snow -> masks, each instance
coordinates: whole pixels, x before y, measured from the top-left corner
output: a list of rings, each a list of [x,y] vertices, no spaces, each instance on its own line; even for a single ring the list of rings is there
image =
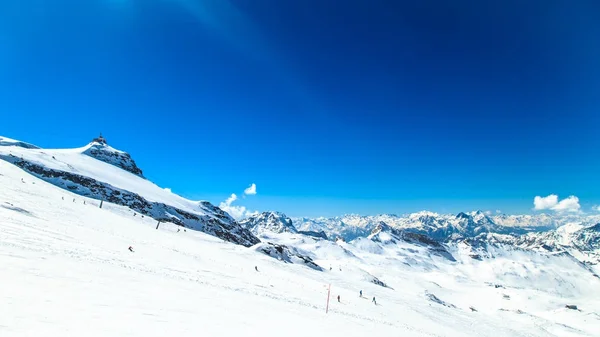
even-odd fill
[[[0,136],[0,146],[17,146],[25,148],[32,148],[30,149],[38,148],[37,146],[6,137],[2,136]]]
[[[101,210],[96,200],[83,198],[27,174],[15,166],[0,160],[0,277],[4,285],[0,288],[0,336],[163,336],[167,335],[250,336],[323,336],[500,336],[594,336],[600,330],[598,280],[568,257],[539,255],[531,252],[497,250],[494,259],[474,260],[458,251],[453,252],[459,262],[451,262],[438,256],[428,254],[425,248],[406,243],[384,244],[361,238],[348,243],[319,240],[293,233],[272,234],[271,239],[311,255],[326,271],[316,271],[299,263],[287,264],[248,248],[227,243],[201,232],[177,232],[175,225],[163,224],[156,231],[154,219],[133,217],[131,209],[106,203]],[[100,174],[81,158],[76,169],[91,174]],[[333,286],[329,313],[324,313],[328,284]],[[374,276],[394,289],[382,287],[370,282]],[[565,309],[565,304],[576,304],[582,312]],[[66,151],[52,151],[54,155],[67,156]],[[377,307],[370,302],[373,296],[377,298]],[[138,176],[127,175],[137,183]],[[41,153],[37,160],[48,160]],[[134,254],[126,250],[133,245]],[[357,297],[361,289],[365,298]]]
[[[14,146],[0,146],[0,159],[5,158],[11,155],[48,168],[63,171],[88,177],[107,183],[115,187],[141,195],[147,200],[153,202],[158,202],[173,206],[186,211],[198,214],[205,214],[195,201],[188,200],[170,192],[141,177],[105,162],[100,161],[86,154],[91,147],[101,145],[107,151],[123,152],[106,145],[93,142],[84,147],[71,149],[30,149]]]

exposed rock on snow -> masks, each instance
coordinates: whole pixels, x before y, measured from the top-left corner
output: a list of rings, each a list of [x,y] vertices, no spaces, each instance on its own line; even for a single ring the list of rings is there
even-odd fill
[[[380,222],[368,237],[370,240],[384,244],[395,244],[399,241],[402,241],[425,247],[433,254],[441,256],[455,262],[454,258],[444,245],[430,238],[425,235],[411,232],[407,232],[393,228],[382,222]]]
[[[83,152],[85,154],[104,162],[121,168],[127,171],[144,178],[142,171],[136,164],[129,154],[115,149],[109,146],[105,143],[93,142],[88,145],[88,149]]]
[[[371,282],[382,287],[388,288],[390,289],[394,289],[390,287],[385,283],[376,277],[373,276]]]
[[[321,231],[320,232],[308,231],[300,231],[297,233],[301,234],[319,239],[328,240],[328,238],[325,232]]]
[[[456,308],[456,306],[450,303],[448,303],[440,299],[435,295],[431,293],[427,292],[426,291],[425,295],[427,299],[435,303],[451,308]]]
[[[309,257],[300,253],[296,248],[283,245],[267,242],[259,244],[255,248],[256,250],[276,259],[289,263],[304,264],[311,268],[320,271],[324,270],[318,265]]]

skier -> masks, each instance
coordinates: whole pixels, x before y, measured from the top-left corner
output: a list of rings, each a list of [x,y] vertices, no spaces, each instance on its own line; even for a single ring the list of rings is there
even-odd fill
[[[180,229],[178,227],[177,232],[180,232]]]
[[[133,246],[129,246],[128,250],[131,252],[135,252],[134,251],[132,247]]]
[[[256,272],[258,272],[258,269],[256,265],[255,268]]]
[[[375,297],[373,297],[372,301],[376,306],[377,304]]]
[[[362,297],[362,290],[360,290],[360,294],[359,297]]]
[[[337,301],[340,302],[340,295],[337,296]]]

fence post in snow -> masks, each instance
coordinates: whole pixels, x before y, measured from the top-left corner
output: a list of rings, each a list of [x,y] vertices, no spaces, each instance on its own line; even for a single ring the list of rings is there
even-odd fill
[[[103,202],[103,201],[102,199],[99,207],[100,208],[102,208]]]
[[[157,224],[156,229],[158,229],[160,224],[160,221],[158,221]]]

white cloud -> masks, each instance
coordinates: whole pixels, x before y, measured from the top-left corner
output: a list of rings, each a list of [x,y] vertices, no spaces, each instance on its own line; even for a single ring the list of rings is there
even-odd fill
[[[226,206],[230,206],[233,202],[237,200],[237,195],[233,193],[227,200],[223,203],[221,203],[222,205],[225,204]]]
[[[593,210],[599,212],[600,212],[600,205],[596,205],[598,206],[593,206]]]
[[[219,204],[219,207],[233,217],[234,219],[239,220],[259,213],[256,211],[252,211],[248,210],[245,206],[234,206],[233,203],[238,200],[238,196],[234,193],[227,199]],[[247,195],[257,195],[256,184],[252,183],[249,187],[244,190],[242,197],[243,199]]]
[[[534,209],[537,210],[541,210],[550,209],[556,205],[557,205],[558,201],[558,196],[553,194],[552,194],[545,197],[536,196],[534,199]]]
[[[500,214],[501,212],[502,211],[498,209],[497,211],[496,209],[496,214]]]
[[[552,208],[553,210],[561,212],[562,211],[572,212],[576,212],[580,210],[581,207],[579,203],[579,198],[575,196],[569,196],[569,197],[562,200],[558,202],[558,204]]]
[[[579,211],[581,207],[579,203],[579,198],[575,196],[570,196],[566,198],[559,201],[558,195],[552,194],[545,197],[536,196],[534,199],[534,210],[551,210],[559,212],[575,212]]]
[[[247,195],[256,195],[257,193],[256,188],[256,184],[252,183],[249,187],[244,190],[244,194]]]
[[[238,199],[236,194],[232,194],[229,198],[219,204],[219,208],[231,215],[234,219],[239,220],[259,213],[256,211],[252,211],[248,210],[245,206],[237,206],[231,205]]]

